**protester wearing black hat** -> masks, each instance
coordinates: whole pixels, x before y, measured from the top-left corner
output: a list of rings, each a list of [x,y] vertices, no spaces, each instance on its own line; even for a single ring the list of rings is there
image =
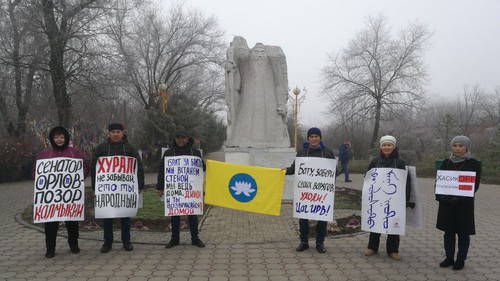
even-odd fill
[[[163,158],[173,156],[182,156],[184,155],[202,157],[200,150],[193,147],[194,139],[190,137],[187,131],[183,130],[180,130],[175,133],[175,137],[171,148],[165,151],[160,161],[157,182],[157,188],[160,192],[160,196],[163,197],[165,174],[165,162]],[[198,229],[198,215],[188,215],[189,226],[191,237],[191,244],[200,247],[205,247],[205,244],[200,239]],[[171,239],[165,247],[168,249],[180,244],[180,216],[171,216],[171,224],[172,230]],[[205,170],[205,163],[203,160],[203,170]]]
[[[333,151],[328,148],[323,144],[321,130],[315,127],[311,127],[307,132],[307,142],[303,144],[303,149],[297,152],[296,157],[315,157],[336,159]],[[309,248],[308,240],[309,230],[309,219],[299,219],[300,239],[300,244],[295,250],[299,252],[303,251]],[[327,221],[317,221],[316,232],[316,248],[319,253],[325,253],[326,249],[324,246],[324,241],[327,230]],[[290,167],[286,168],[286,175],[291,175],[295,173],[295,160]]]
[[[459,270],[463,269],[467,256],[470,243],[470,235],[475,235],[474,197],[469,197],[437,194],[436,199],[439,203],[436,227],[440,230],[444,231],[444,246],[446,259],[440,263],[440,267],[446,267],[453,266],[453,270]],[[471,142],[468,137],[461,135],[453,138],[451,142],[451,148],[452,152],[450,157],[444,160],[439,170],[464,171],[471,171],[476,173],[475,177],[474,194],[479,189],[481,174],[481,167],[480,162],[472,157],[470,152]],[[455,256],[456,236],[458,236],[458,252],[455,261]]]
[[[133,157],[137,159],[138,168],[137,173],[139,190],[141,191],[144,187],[144,172],[141,158],[137,150],[133,145],[129,143],[124,131],[124,125],[117,123],[113,123],[108,125],[108,137],[107,141],[98,145],[94,150],[91,165],[92,187],[95,191],[96,173],[96,165],[99,157],[113,156],[120,155]],[[101,253],[106,253],[110,251],[114,242],[113,231],[113,218],[103,219],[104,229],[104,243],[101,249]],[[124,218],[120,218],[121,222],[121,238],[125,251],[132,251],[133,249],[131,242],[130,228],[131,220],[129,216]]]

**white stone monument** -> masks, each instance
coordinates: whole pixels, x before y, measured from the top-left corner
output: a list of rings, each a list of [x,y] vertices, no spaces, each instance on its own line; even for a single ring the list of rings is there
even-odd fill
[[[229,110],[227,116],[228,124],[225,157],[226,162],[265,167],[288,167],[293,161],[296,153],[294,149],[290,147],[290,140],[286,125],[288,90],[288,84],[286,58],[281,47],[264,45],[258,42],[251,50],[242,36],[235,36],[227,51],[227,61],[225,67],[225,97]]]

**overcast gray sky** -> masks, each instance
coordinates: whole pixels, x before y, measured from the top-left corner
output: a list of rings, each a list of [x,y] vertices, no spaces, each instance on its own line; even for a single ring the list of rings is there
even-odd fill
[[[299,117],[302,124],[320,126],[326,124],[327,114],[322,113],[328,110],[320,95],[320,69],[325,66],[327,54],[345,47],[358,31],[364,28],[366,16],[384,13],[395,32],[410,21],[417,20],[428,25],[429,29],[433,32],[432,46],[425,57],[430,76],[430,83],[427,88],[429,98],[440,97],[455,97],[462,93],[464,84],[478,84],[488,92],[492,92],[500,83],[500,0],[415,0],[411,1],[399,0],[281,0],[257,0],[249,1],[227,0],[185,0],[186,7],[196,7],[207,15],[214,15],[225,32],[228,44],[235,35],[244,36],[250,48],[259,42],[268,45],[281,46],[287,58],[289,85],[292,90],[296,86],[308,89],[307,98],[301,106]]]

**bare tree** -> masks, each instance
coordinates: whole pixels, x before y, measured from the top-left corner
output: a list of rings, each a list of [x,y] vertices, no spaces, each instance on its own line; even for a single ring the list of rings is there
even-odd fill
[[[67,127],[71,126],[72,120],[72,104],[70,96],[67,89],[67,80],[69,74],[67,68],[74,64],[74,62],[68,66],[65,56],[69,52],[83,52],[83,50],[69,48],[78,45],[72,41],[82,40],[94,35],[99,32],[99,21],[105,14],[105,7],[107,3],[96,0],[81,0],[65,1],[41,0],[40,4],[43,19],[41,22],[43,29],[48,39],[50,51],[48,63],[52,80],[52,89],[57,110],[58,118],[60,124]],[[85,56],[76,56],[81,60]]]
[[[327,65],[322,72],[324,92],[338,108],[346,107],[351,108],[350,115],[355,116],[362,116],[366,119],[375,121],[371,141],[372,148],[378,137],[381,120],[392,118],[417,108],[424,97],[423,87],[427,77],[426,70],[423,60],[431,35],[426,26],[418,23],[411,23],[394,37],[392,35],[386,19],[382,14],[377,17],[368,17],[366,28],[357,34],[355,38],[349,42],[348,46],[336,54],[330,55]]]
[[[166,110],[166,113],[161,110],[160,95],[157,87],[162,83],[168,86],[167,92],[171,92],[175,95],[188,95],[197,102],[192,106],[194,110],[210,111],[213,105],[221,99],[223,93],[220,67],[223,57],[223,33],[214,17],[207,17],[197,11],[186,11],[182,4],[175,4],[166,14],[156,7],[150,7],[139,10],[118,10],[113,21],[109,26],[109,32],[111,39],[116,43],[117,61],[116,68],[122,70],[121,79],[123,90],[133,99],[145,109],[146,115],[145,125],[155,131],[150,137],[153,142],[162,135],[168,134],[169,127],[165,123],[175,121],[165,115],[176,114],[175,109]]]
[[[495,126],[499,124],[500,124],[500,86],[499,86],[494,89],[493,93],[485,95],[485,103],[484,101],[483,106],[482,110],[484,111],[485,116],[484,120],[487,125],[490,126]]]
[[[2,77],[2,93],[0,96],[0,111],[3,117],[5,126],[7,127],[9,135],[18,137],[25,134],[28,111],[32,103],[32,95],[34,84],[35,76],[39,70],[45,54],[45,45],[43,39],[30,20],[30,14],[26,7],[21,5],[21,0],[8,1],[5,11],[1,10],[2,16],[2,24],[3,30],[0,36],[0,62],[5,68]],[[10,93],[9,89],[13,90],[12,96],[17,114],[17,118],[14,118],[10,111],[9,101],[8,97]]]
[[[472,87],[465,85],[463,88],[463,93],[457,104],[457,121],[463,135],[469,135],[474,127],[478,124],[485,99],[485,91],[477,84]]]

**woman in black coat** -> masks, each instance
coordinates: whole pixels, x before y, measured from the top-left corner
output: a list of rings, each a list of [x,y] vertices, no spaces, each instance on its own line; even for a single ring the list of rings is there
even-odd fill
[[[440,230],[444,231],[444,244],[446,259],[440,263],[440,267],[446,267],[453,266],[453,270],[459,270],[463,268],[467,255],[470,242],[470,235],[475,235],[474,206],[474,197],[469,197],[437,194],[436,199],[439,203],[436,227]],[[443,161],[440,170],[465,171],[471,171],[476,172],[475,185],[474,194],[478,190],[480,182],[481,172],[481,167],[479,161],[471,157],[470,149],[471,143],[469,139],[465,136],[455,136],[451,142],[452,152],[451,156]],[[456,236],[458,236],[458,253],[455,261],[455,252]]]
[[[406,168],[406,163],[399,155],[398,149],[396,145],[396,138],[390,135],[381,136],[380,143],[380,148],[379,157],[374,158],[370,163],[367,172],[373,168],[393,168],[405,170]],[[388,234],[386,245],[386,250],[389,257],[398,261],[402,259],[399,253],[400,235]],[[368,246],[368,248],[363,255],[370,256],[374,255],[378,252],[381,234],[380,233],[370,232]],[[406,206],[414,208],[414,203],[409,203],[411,192],[411,180],[408,174],[406,185]]]

